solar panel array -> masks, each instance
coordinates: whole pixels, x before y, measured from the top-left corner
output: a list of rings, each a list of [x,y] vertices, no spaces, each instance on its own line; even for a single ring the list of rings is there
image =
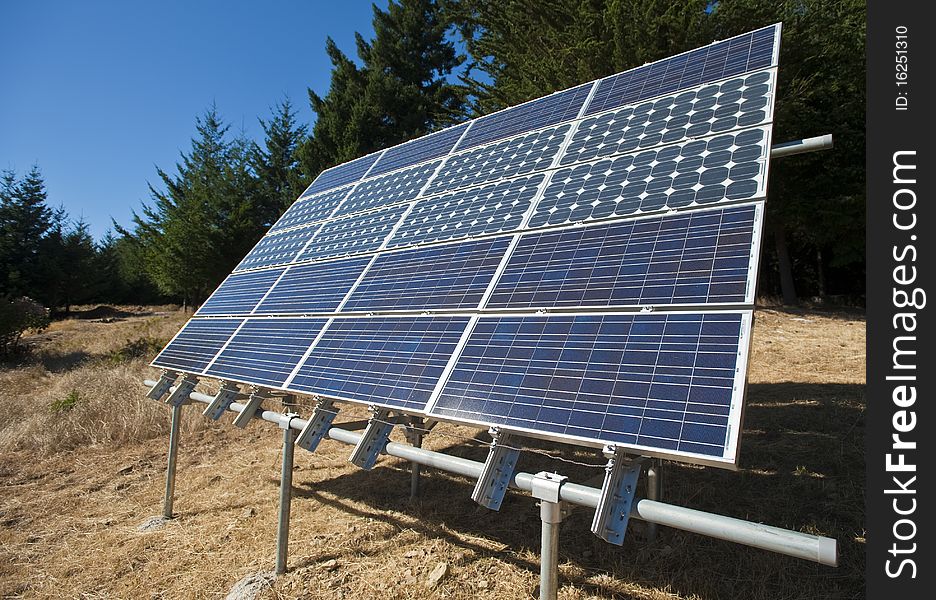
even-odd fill
[[[736,458],[768,166],[780,27],[775,25],[494,113],[324,171],[268,232],[155,360],[153,365],[245,384],[314,395],[595,447],[613,443],[640,453],[730,467]]]

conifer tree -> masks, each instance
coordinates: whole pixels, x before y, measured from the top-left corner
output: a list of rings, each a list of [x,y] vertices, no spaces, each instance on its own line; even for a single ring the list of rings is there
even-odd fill
[[[256,143],[251,143],[249,158],[251,167],[256,175],[258,188],[258,197],[254,215],[258,225],[264,228],[271,226],[282,213],[298,196],[304,188],[299,169],[298,147],[308,135],[308,127],[297,123],[297,116],[289,99],[285,98],[274,107],[274,115],[268,120],[259,119],[265,135],[262,147]]]

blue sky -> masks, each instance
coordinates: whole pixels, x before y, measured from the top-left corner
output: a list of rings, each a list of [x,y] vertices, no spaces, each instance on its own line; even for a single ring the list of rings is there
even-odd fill
[[[214,101],[232,129],[256,138],[263,134],[256,118],[269,116],[271,106],[286,95],[292,100],[304,123],[312,120],[305,90],[327,91],[331,66],[323,47],[329,34],[347,54],[354,54],[354,30],[371,36],[371,2],[354,0],[315,2],[221,0],[197,1],[161,0],[154,2],[11,0],[0,5],[0,169],[15,169],[19,175],[38,163],[48,187],[50,205],[63,205],[72,217],[84,217],[97,239],[111,226],[111,217],[128,226],[132,210],[150,199],[146,182],[158,183],[155,166],[172,171],[181,151],[189,150],[195,119]]]

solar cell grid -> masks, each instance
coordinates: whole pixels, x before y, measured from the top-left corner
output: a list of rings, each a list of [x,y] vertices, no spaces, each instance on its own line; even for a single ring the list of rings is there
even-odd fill
[[[317,193],[359,180],[364,176],[379,157],[381,152],[377,152],[336,166],[322,172],[304,192],[303,196]]]
[[[277,388],[281,387],[325,323],[327,319],[247,319],[205,371],[207,375],[240,382]]]
[[[777,24],[762,29],[712,44],[695,50],[646,65],[600,80],[597,90],[585,110],[586,116],[702,84],[733,76],[748,71],[763,69],[775,65],[774,59],[775,41],[779,32]]]
[[[327,218],[338,204],[347,194],[350,188],[344,187],[339,189],[309,196],[303,196],[294,202],[290,207],[271,228],[268,232],[275,232],[280,230],[314,223]]]
[[[518,317],[480,317],[429,415],[576,439],[594,445],[612,443],[629,447],[658,449],[681,455],[695,455],[722,461],[731,461],[729,428],[738,424],[731,422],[736,368],[743,367],[739,360],[743,313],[596,315]]]
[[[412,141],[392,147],[386,150],[374,166],[368,176],[372,176],[442,156],[449,153],[467,128],[469,123],[463,123],[416,139]]]
[[[753,267],[751,263],[756,207],[748,205],[743,207],[686,213],[526,235],[521,236],[485,307],[502,308],[596,307],[681,304],[740,303],[753,300],[747,297],[748,283]]]
[[[200,374],[244,320],[238,319],[211,318],[213,319],[191,319],[160,353],[152,363],[155,366],[168,369],[175,369],[191,373]]]
[[[347,259],[312,263],[308,265],[297,265],[290,267],[256,309],[256,314],[297,314],[333,311],[337,308],[361,273],[370,261],[370,257],[358,257]]]
[[[524,215],[537,194],[537,188],[544,179],[544,174],[536,174],[531,176],[458,191],[421,200],[404,220],[389,242],[387,247],[394,247],[460,238],[515,229],[521,225]]]
[[[404,170],[364,181],[358,185],[336,211],[335,216],[340,216],[354,213],[381,206],[386,206],[415,198],[437,168],[439,161],[433,161]]]
[[[327,328],[288,386],[291,390],[418,412],[423,411],[427,401],[469,321],[468,317],[436,317],[362,318],[336,319]]]
[[[447,160],[427,189],[427,195],[485,183],[494,180],[508,178],[544,170],[550,167],[562,144],[570,128],[568,124],[541,130],[500,142],[451,156]]]
[[[761,124],[772,118],[773,72],[760,71],[755,73],[704,86],[585,119],[580,122],[572,140],[560,160],[561,166],[681,141],[687,138],[697,138]]]
[[[343,311],[368,310],[415,310],[476,308],[509,246],[509,238],[493,239],[408,250],[381,255],[369,269],[344,306]]]
[[[591,90],[593,83],[588,83],[562,91],[476,119],[467,133],[457,146],[456,151],[462,150],[529,131],[553,125],[576,118]]]
[[[529,227],[578,222],[615,216],[619,217],[665,209],[676,209],[696,205],[709,205],[727,200],[733,201],[754,198],[764,193],[768,150],[768,127],[759,127],[658,148],[561,169],[554,173],[529,222]]]
[[[229,276],[195,314],[196,316],[238,314],[245,314],[253,310],[284,270],[279,268],[239,274],[233,274]]]
[[[317,231],[319,227],[313,226],[268,234],[260,240],[235,269],[235,272],[250,269],[286,264],[293,261]]]
[[[328,221],[322,226],[320,231],[298,257],[298,260],[307,260],[337,256],[374,250],[380,247],[407,208],[406,204],[373,212],[350,216],[346,218]]]

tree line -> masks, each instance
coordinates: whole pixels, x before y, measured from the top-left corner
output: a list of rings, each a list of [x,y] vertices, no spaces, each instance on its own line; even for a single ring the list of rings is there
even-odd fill
[[[140,302],[172,301],[195,305],[203,301],[310,182],[325,168],[477,116],[779,21],[784,24],[773,140],[784,141],[832,132],[836,146],[833,151],[783,159],[772,163],[760,292],[794,302],[804,296],[862,297],[864,286],[864,3],[857,0],[801,0],[776,4],[750,0],[552,0],[391,0],[385,10],[373,7],[373,35],[356,34],[356,57],[347,56],[329,37],[324,46],[332,65],[329,89],[322,96],[309,89],[309,102],[317,118],[311,126],[299,122],[294,106],[285,98],[260,122],[264,135],[258,142],[233,134],[215,105],[198,117],[191,145],[171,170],[157,169],[158,183],[150,186],[150,199],[135,212],[131,223],[94,242],[84,222],[70,220],[63,210],[50,208],[38,167],[20,177],[4,171],[0,195],[0,297],[28,296],[56,309],[87,301]]]

